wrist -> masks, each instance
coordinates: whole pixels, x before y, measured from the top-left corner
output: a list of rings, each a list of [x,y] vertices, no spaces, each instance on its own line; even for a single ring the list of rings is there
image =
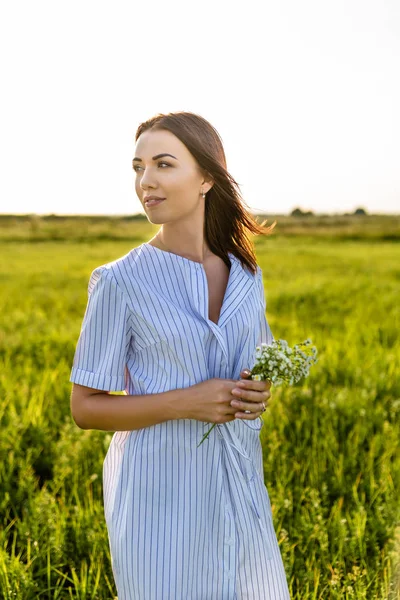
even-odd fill
[[[190,407],[190,399],[192,392],[190,388],[181,388],[165,392],[166,396],[166,410],[169,420],[188,419],[193,418],[190,414],[189,405]]]

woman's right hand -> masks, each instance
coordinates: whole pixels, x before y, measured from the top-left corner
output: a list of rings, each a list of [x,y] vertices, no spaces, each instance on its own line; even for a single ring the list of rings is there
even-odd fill
[[[212,378],[189,387],[185,399],[185,405],[182,412],[185,415],[181,418],[193,419],[204,422],[217,423],[224,423],[235,420],[235,415],[239,408],[231,406],[231,401],[238,398],[232,392],[239,380],[235,380],[218,378]],[[252,409],[257,411],[245,416],[251,420],[256,419],[261,414],[258,410],[259,403]]]

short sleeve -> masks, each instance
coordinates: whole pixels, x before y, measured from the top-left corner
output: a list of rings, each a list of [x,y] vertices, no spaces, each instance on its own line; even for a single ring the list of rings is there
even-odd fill
[[[260,267],[258,267],[257,284],[258,282],[258,291],[260,303],[260,332],[257,344],[259,346],[264,343],[270,346],[275,339],[273,335],[267,320],[265,312],[266,308],[266,301],[264,288],[263,283],[262,271]]]
[[[74,357],[70,378],[70,382],[107,391],[123,391],[125,387],[125,371],[131,332],[130,322],[131,314],[123,292],[114,279],[113,275],[105,267],[99,267],[91,273],[88,288],[88,300]]]

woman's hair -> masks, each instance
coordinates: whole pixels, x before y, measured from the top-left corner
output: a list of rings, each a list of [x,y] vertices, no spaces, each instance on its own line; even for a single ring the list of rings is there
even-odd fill
[[[215,128],[205,118],[190,112],[177,112],[165,114],[158,114],[139,125],[135,135],[135,142],[145,130],[167,130],[174,134],[187,148],[197,161],[201,169],[212,177],[214,183],[211,189],[206,193],[205,206],[205,239],[212,252],[221,257],[229,267],[228,251],[234,254],[255,275],[257,263],[254,248],[247,234],[246,229],[254,234],[269,235],[276,224],[276,220],[270,227],[264,227],[267,219],[260,224],[243,205],[245,203],[239,191],[239,186],[227,170],[226,158],[221,138]]]

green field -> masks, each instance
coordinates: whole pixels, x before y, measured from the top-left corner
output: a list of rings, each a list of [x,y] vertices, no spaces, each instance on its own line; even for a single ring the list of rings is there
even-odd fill
[[[268,222],[279,221],[272,236],[254,238],[258,262],[263,270],[268,322],[276,339],[285,339],[292,345],[309,337],[318,350],[318,361],[307,379],[291,388],[273,388],[261,435],[264,454],[265,479],[272,505],[274,523],[293,600],[367,599],[392,600],[400,599],[400,338],[400,217],[365,217],[309,218],[271,217]],[[6,600],[57,599],[114,599],[116,594],[112,576],[102,497],[102,463],[113,432],[80,430],[71,419],[69,374],[86,304],[88,278],[93,268],[119,257],[151,237],[158,230],[145,219],[44,219],[33,217],[0,219],[1,286],[0,305],[0,458],[0,597]]]

